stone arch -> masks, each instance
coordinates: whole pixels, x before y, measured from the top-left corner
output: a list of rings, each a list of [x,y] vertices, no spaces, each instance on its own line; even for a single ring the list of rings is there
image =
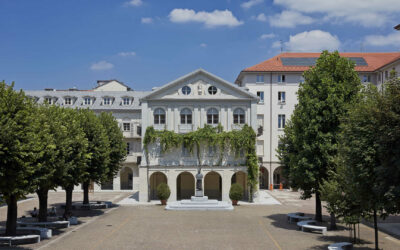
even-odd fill
[[[262,189],[269,189],[269,173],[266,167],[262,166],[260,167],[259,180],[259,188]]]
[[[280,167],[275,168],[273,172],[273,179],[274,189],[278,189],[280,186],[281,183],[283,187],[283,188],[287,188],[288,184],[287,180],[283,175],[283,166],[278,166]]]
[[[120,175],[120,189],[123,190],[132,190],[133,188],[133,170],[129,167],[125,167],[121,170]]]
[[[157,186],[162,183],[166,183],[167,185],[167,177],[164,173],[160,172],[154,172],[150,177],[150,200],[158,200],[157,193]]]
[[[231,178],[231,184],[237,183],[241,185],[243,189],[243,199],[241,200],[248,200],[248,192],[247,177],[247,173],[246,173],[242,171],[238,171],[233,174]]]
[[[204,195],[209,197],[209,199],[213,199],[222,200],[222,178],[220,174],[214,171],[210,171],[212,172],[207,173],[204,178]]]
[[[186,199],[190,199],[195,193],[195,180],[194,176],[191,173],[187,172],[183,172],[178,175],[176,180],[177,182],[177,200]]]

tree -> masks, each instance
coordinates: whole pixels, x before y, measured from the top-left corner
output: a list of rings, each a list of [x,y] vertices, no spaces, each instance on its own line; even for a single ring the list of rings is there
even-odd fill
[[[391,72],[392,79],[385,83],[383,89],[382,96],[379,101],[380,105],[379,114],[376,115],[380,125],[379,136],[379,152],[381,163],[377,169],[377,180],[379,183],[380,192],[384,198],[386,212],[390,214],[396,214],[400,213],[400,130],[400,80],[396,75],[398,74]]]
[[[16,235],[17,215],[17,201],[22,198],[27,194],[33,191],[32,176],[35,170],[35,165],[32,164],[33,160],[33,153],[37,150],[36,146],[36,136],[33,132],[32,126],[34,121],[33,116],[35,107],[31,100],[25,96],[23,91],[17,92],[13,90],[14,82],[9,87],[4,81],[0,83],[0,192],[3,196],[8,206],[6,228],[6,235]]]
[[[88,152],[91,156],[84,169],[84,171],[82,176],[84,196],[83,204],[89,204],[89,188],[90,182],[94,182],[99,183],[105,179],[108,175],[109,157],[109,142],[106,130],[102,125],[99,119],[93,111],[86,109],[79,110],[81,119],[81,124],[86,137],[88,141]]]
[[[117,122],[111,113],[102,112],[99,117],[102,125],[106,131],[109,143],[109,159],[108,170],[104,180],[102,181],[108,181],[113,178],[117,174],[121,167],[122,162],[124,161],[127,153],[126,148],[126,144],[124,141],[123,133],[119,127]]]
[[[61,186],[62,186],[66,193],[66,200],[64,213],[64,217],[68,216],[71,210],[72,202],[72,195],[74,186],[82,182],[82,177],[86,166],[90,158],[90,154],[87,152],[88,148],[88,141],[83,130],[80,113],[76,110],[70,109],[63,109],[64,115],[60,118],[64,127],[65,127],[68,132],[68,136],[65,141],[65,145],[68,150],[67,151],[63,162],[61,163],[63,168],[63,174],[58,176],[56,182]]]
[[[354,63],[345,58],[341,58],[338,52],[331,53],[324,51],[318,59],[315,66],[304,72],[304,76],[305,82],[300,84],[298,92],[298,102],[292,115],[291,121],[285,129],[285,133],[281,140],[282,143],[278,146],[278,155],[283,165],[288,168],[289,178],[292,187],[299,188],[303,191],[302,198],[306,199],[315,194],[316,206],[316,212],[315,219],[322,222],[322,212],[320,194],[320,186],[324,179],[328,178],[328,172],[335,169],[335,165],[334,158],[337,154],[337,143],[339,131],[340,119],[346,113],[348,108],[347,104],[351,103],[354,97],[359,91],[361,84],[358,74],[354,70]]]
[[[42,222],[47,221],[47,209],[48,191],[57,187],[59,185],[56,181],[57,177],[63,175],[62,163],[66,154],[66,143],[68,135],[66,128],[62,125],[63,115],[63,111],[60,107],[52,105],[42,105],[37,108],[34,116],[35,122],[33,123],[37,141],[38,149],[35,153],[34,156],[35,171],[33,177],[33,183],[39,199],[39,210],[38,219]]]
[[[379,123],[380,103],[380,95],[375,86],[370,85],[362,93],[362,97],[350,109],[346,118],[344,118],[341,126],[342,132],[340,138],[340,145],[339,156],[344,172],[342,176],[344,186],[342,191],[346,200],[350,201],[358,211],[360,215],[366,218],[373,217],[374,221],[376,250],[378,247],[378,239],[377,214],[384,214],[384,198],[381,192],[380,184],[378,181],[377,169],[381,161],[379,153],[379,140],[381,127]],[[350,210],[349,203],[342,207],[344,217],[352,215],[354,210]]]

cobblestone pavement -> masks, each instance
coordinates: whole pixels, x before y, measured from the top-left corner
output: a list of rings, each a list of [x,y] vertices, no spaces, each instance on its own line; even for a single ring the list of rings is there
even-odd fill
[[[349,233],[343,229],[336,231],[328,231],[328,235],[323,236],[319,233],[309,233],[298,231],[296,225],[287,223],[286,214],[290,212],[302,211],[310,214],[314,212],[314,204],[312,200],[298,200],[298,193],[283,191],[274,191],[270,194],[283,205],[261,205],[255,206],[245,205],[237,206],[234,211],[227,212],[217,211],[165,211],[161,205],[133,206],[122,206],[100,211],[103,213],[85,217],[82,224],[70,228],[64,233],[35,245],[27,245],[23,247],[39,249],[326,249],[330,243],[341,241],[347,241]],[[357,245],[354,249],[373,249],[373,230],[366,226],[360,225],[362,245]],[[380,232],[380,247],[384,249],[400,249],[400,241]],[[91,196],[91,200],[100,199],[120,200],[129,194],[103,193],[98,193]],[[2,206],[0,220],[4,220],[4,208]],[[35,202],[31,200],[20,204]],[[73,194],[78,199],[80,195]]]

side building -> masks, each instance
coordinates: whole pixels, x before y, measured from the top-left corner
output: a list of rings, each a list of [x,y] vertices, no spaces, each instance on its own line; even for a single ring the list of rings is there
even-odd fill
[[[140,98],[150,92],[134,91],[123,83],[116,80],[108,80],[106,81],[97,81],[97,86],[91,90],[80,90],[74,89],[64,90],[48,89],[36,91],[25,91],[27,96],[33,98],[36,102],[41,103],[47,102],[47,103],[70,108],[87,108],[92,110],[96,113],[105,112],[111,112],[118,122],[126,141],[127,157],[116,177],[108,183],[101,186],[94,184],[90,187],[96,191],[105,190],[113,190],[117,191],[126,190],[130,191],[139,189],[139,167],[142,157],[142,145],[141,147],[142,129],[141,118],[142,116]]]
[[[258,133],[257,142],[257,154],[261,165],[260,170],[260,188],[265,189],[272,188],[279,188],[281,182],[285,188],[288,184],[282,175],[282,171],[276,151],[279,143],[279,136],[283,134],[283,130],[286,122],[290,117],[297,103],[297,92],[300,83],[304,81],[302,74],[306,70],[315,65],[316,60],[320,55],[320,53],[282,53],[256,65],[243,69],[238,76],[235,82],[239,87],[245,87],[252,93],[259,97],[259,101],[257,105],[257,129]],[[390,53],[340,53],[340,55],[354,61],[356,65],[355,69],[359,74],[360,78],[363,83],[372,83],[381,89],[382,83],[389,79],[391,71],[400,72],[400,52],[392,52]]]
[[[153,126],[155,130],[168,130],[177,133],[187,133],[203,127],[207,124],[215,128],[220,123],[225,131],[240,129],[246,124],[256,129],[256,116],[257,96],[204,70],[199,69],[156,89],[142,98],[142,127],[145,132],[148,126]],[[184,145],[162,152],[159,141],[148,146],[148,163],[144,156],[139,169],[140,182],[139,201],[143,202],[156,199],[156,187],[163,182],[167,183],[171,190],[170,201],[190,198],[195,192],[195,176],[199,169],[204,177],[202,182],[204,194],[212,199],[229,201],[229,190],[232,183],[239,183],[247,190],[247,168],[244,152],[241,152],[239,157],[235,157],[229,149],[221,149],[216,145],[208,145],[204,143],[200,146],[199,157],[196,152],[191,153]],[[220,159],[220,150],[224,150]]]

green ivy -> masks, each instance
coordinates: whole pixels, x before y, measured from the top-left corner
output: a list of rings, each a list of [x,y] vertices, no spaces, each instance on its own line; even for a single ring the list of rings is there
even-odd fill
[[[229,147],[237,159],[239,156],[242,149],[245,154],[246,160],[248,181],[251,200],[258,181],[258,164],[255,145],[256,143],[256,134],[252,128],[246,124],[245,124],[241,130],[223,131],[223,127],[219,124],[216,128],[206,124],[204,127],[188,133],[181,134],[166,130],[160,131],[156,131],[153,126],[147,127],[143,141],[144,145],[145,155],[147,163],[149,159],[148,154],[148,146],[153,143],[160,142],[161,152],[165,152],[173,148],[177,148],[183,145],[188,148],[192,154],[196,147],[196,154],[199,162],[201,162],[200,151],[200,144],[206,144],[212,146],[217,145],[220,150],[218,165],[222,164],[223,155],[226,149]]]

